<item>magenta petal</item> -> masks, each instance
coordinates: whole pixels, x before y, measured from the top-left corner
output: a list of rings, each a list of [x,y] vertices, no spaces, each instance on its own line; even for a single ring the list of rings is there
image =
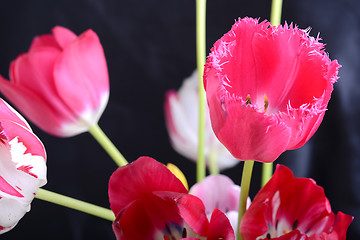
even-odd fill
[[[55,48],[60,50],[61,49],[59,45],[53,35],[49,34],[43,34],[45,35],[38,36],[34,38],[30,46],[29,51],[35,50],[37,48],[44,47],[48,47]]]
[[[143,206],[140,202],[134,202],[127,207],[125,211],[121,211],[117,216],[115,221],[113,223],[113,230],[118,240],[126,240],[124,239],[133,240],[152,240],[154,235],[155,229],[152,224],[151,220],[147,214],[143,214],[146,212]]]
[[[177,201],[179,212],[181,216],[194,232],[201,236],[207,236],[208,232],[209,223],[207,217],[205,213],[205,207],[201,200],[198,198],[194,196],[190,195],[182,195]]]
[[[140,157],[139,159],[127,165],[116,170],[112,175],[109,182],[109,197],[111,208],[114,212],[116,214],[133,201],[150,194],[154,191],[165,191],[181,193],[187,193],[186,189],[179,179],[168,170],[164,165],[149,157]]]
[[[221,100],[221,96],[216,95],[210,90],[208,90],[208,99],[212,124],[213,129],[219,139],[235,157],[241,160],[254,160],[264,162],[273,162],[280,154],[286,150],[291,137],[291,130],[287,125],[283,123],[274,115],[267,116],[266,114],[260,112],[249,105],[247,106],[241,101],[234,101],[228,98]]]
[[[56,41],[63,50],[66,46],[68,44],[75,40],[76,40],[77,36],[73,32],[66,28],[59,26],[57,26],[52,29],[52,31],[53,35]]]
[[[54,68],[54,82],[59,96],[67,107],[76,115],[80,115],[86,113],[86,111],[100,111],[102,112],[107,102],[109,91],[109,81],[106,61],[103,50],[97,35],[92,30],[88,30],[82,34],[74,41],[69,43],[57,59]],[[95,124],[98,119],[95,119]],[[94,119],[89,119],[93,121]]]
[[[220,239],[229,240],[234,240],[235,236],[234,231],[228,219],[224,213],[217,209],[214,209],[211,218],[208,231],[207,240],[216,240]]]
[[[25,116],[40,127],[47,132],[52,134],[56,136],[62,136],[61,127],[65,119],[69,121],[70,117],[65,117],[52,106],[47,102],[43,101],[43,99],[38,95],[32,92],[28,91],[28,89],[12,84],[8,81],[0,76],[0,85],[2,93],[19,109],[20,109]]]

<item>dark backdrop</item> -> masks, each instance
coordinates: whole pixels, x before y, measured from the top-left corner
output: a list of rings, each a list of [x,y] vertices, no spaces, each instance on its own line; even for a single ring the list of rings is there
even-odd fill
[[[135,160],[142,155],[148,155],[162,162],[174,162],[185,172],[191,185],[195,181],[195,165],[176,153],[169,144],[163,116],[163,103],[165,91],[172,88],[178,89],[183,79],[191,74],[195,67],[195,0],[189,0],[70,0],[61,1],[31,0],[0,1],[0,74],[7,77],[9,64],[17,55],[27,50],[33,37],[40,34],[49,33],[52,26],[61,25],[71,29],[78,35],[90,27],[98,34],[103,45],[108,64],[111,88],[110,100],[99,124],[129,161]],[[358,74],[360,68],[359,55],[360,5],[357,0],[303,0],[299,1],[284,1],[283,21],[294,22],[301,28],[312,27],[311,35],[315,36],[320,32],[332,59],[337,58],[342,65],[339,82],[335,85],[335,89],[322,125],[312,139],[302,149],[285,152],[277,162],[289,166],[297,176],[312,177],[323,186],[335,212],[340,210],[360,218],[360,143],[359,118],[360,82]],[[110,175],[117,168],[114,164],[88,133],[65,139],[49,136],[34,126],[34,130],[44,143],[48,154],[48,183],[44,188],[108,208],[107,183]],[[36,239],[40,240],[87,239],[115,239],[109,222],[101,219],[35,199],[32,204],[32,209],[19,223],[14,230],[0,236],[0,239]],[[229,30],[235,19],[247,16],[269,20],[271,0],[209,0],[207,12],[207,50],[220,37]],[[360,221],[356,218],[348,232],[348,239],[360,239]],[[259,163],[255,168],[251,194],[252,198],[259,189]],[[240,183],[241,163],[234,168],[224,172]]]

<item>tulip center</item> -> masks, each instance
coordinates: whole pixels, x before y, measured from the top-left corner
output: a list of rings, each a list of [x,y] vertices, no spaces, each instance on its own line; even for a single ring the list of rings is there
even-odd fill
[[[267,111],[269,106],[269,102],[268,98],[266,94],[264,94],[263,97],[263,103],[261,103],[262,100],[257,99],[257,103],[256,105],[260,107],[262,104],[263,106],[264,107],[260,108],[260,112],[265,112]],[[247,105],[252,104],[250,94],[248,94],[245,100],[245,104]]]
[[[286,221],[277,220],[275,226],[269,226],[269,230],[263,235],[262,236],[257,238],[258,239],[270,239],[277,238],[290,232],[297,229],[298,225],[298,220],[295,220],[292,225],[292,226]]]
[[[165,224],[165,228],[162,232],[160,236],[160,234],[156,235],[154,239],[159,240],[179,240],[185,238],[197,238],[202,240],[207,238],[201,237],[194,232],[190,227],[185,224],[184,228],[178,225],[170,224]]]

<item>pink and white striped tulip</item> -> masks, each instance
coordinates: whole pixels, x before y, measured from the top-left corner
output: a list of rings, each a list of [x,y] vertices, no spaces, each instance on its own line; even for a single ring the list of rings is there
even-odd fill
[[[46,132],[55,136],[66,137],[73,136],[88,131],[89,127],[97,123],[107,104],[109,95],[109,82],[107,66],[102,46],[96,33],[91,30],[87,30],[79,36],[64,27],[57,26],[52,29],[52,34],[46,34],[34,38],[28,52],[20,55],[11,63],[9,76],[10,82],[0,75],[0,90],[5,96],[10,101],[29,119],[40,128]]]
[[[0,188],[0,234],[4,233],[12,229],[25,214],[26,212],[30,211],[30,205],[39,188],[46,184],[46,153],[43,145],[36,135],[34,135],[27,122],[12,108],[7,104],[4,100],[0,99]]]
[[[178,91],[170,90],[166,93],[165,104],[164,108],[165,112],[166,123],[172,146],[179,153],[189,159],[195,161],[197,160],[198,142],[198,117],[199,113],[198,106],[198,88],[197,71],[194,71],[190,77],[186,78]],[[211,127],[208,107],[206,105],[206,119],[205,142],[205,155],[207,162],[212,154],[215,156],[217,164],[220,170],[226,169],[235,166],[238,162],[220,142],[216,137]]]

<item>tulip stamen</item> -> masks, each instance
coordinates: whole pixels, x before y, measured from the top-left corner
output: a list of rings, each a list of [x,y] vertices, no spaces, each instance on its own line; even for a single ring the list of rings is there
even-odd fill
[[[245,100],[246,100],[246,105],[251,104],[253,103],[251,103],[250,94],[248,94]]]
[[[268,95],[264,94],[264,111],[265,113],[269,105],[269,101],[267,96]]]
[[[183,238],[187,238],[187,232],[186,228],[183,228],[182,237]]]

